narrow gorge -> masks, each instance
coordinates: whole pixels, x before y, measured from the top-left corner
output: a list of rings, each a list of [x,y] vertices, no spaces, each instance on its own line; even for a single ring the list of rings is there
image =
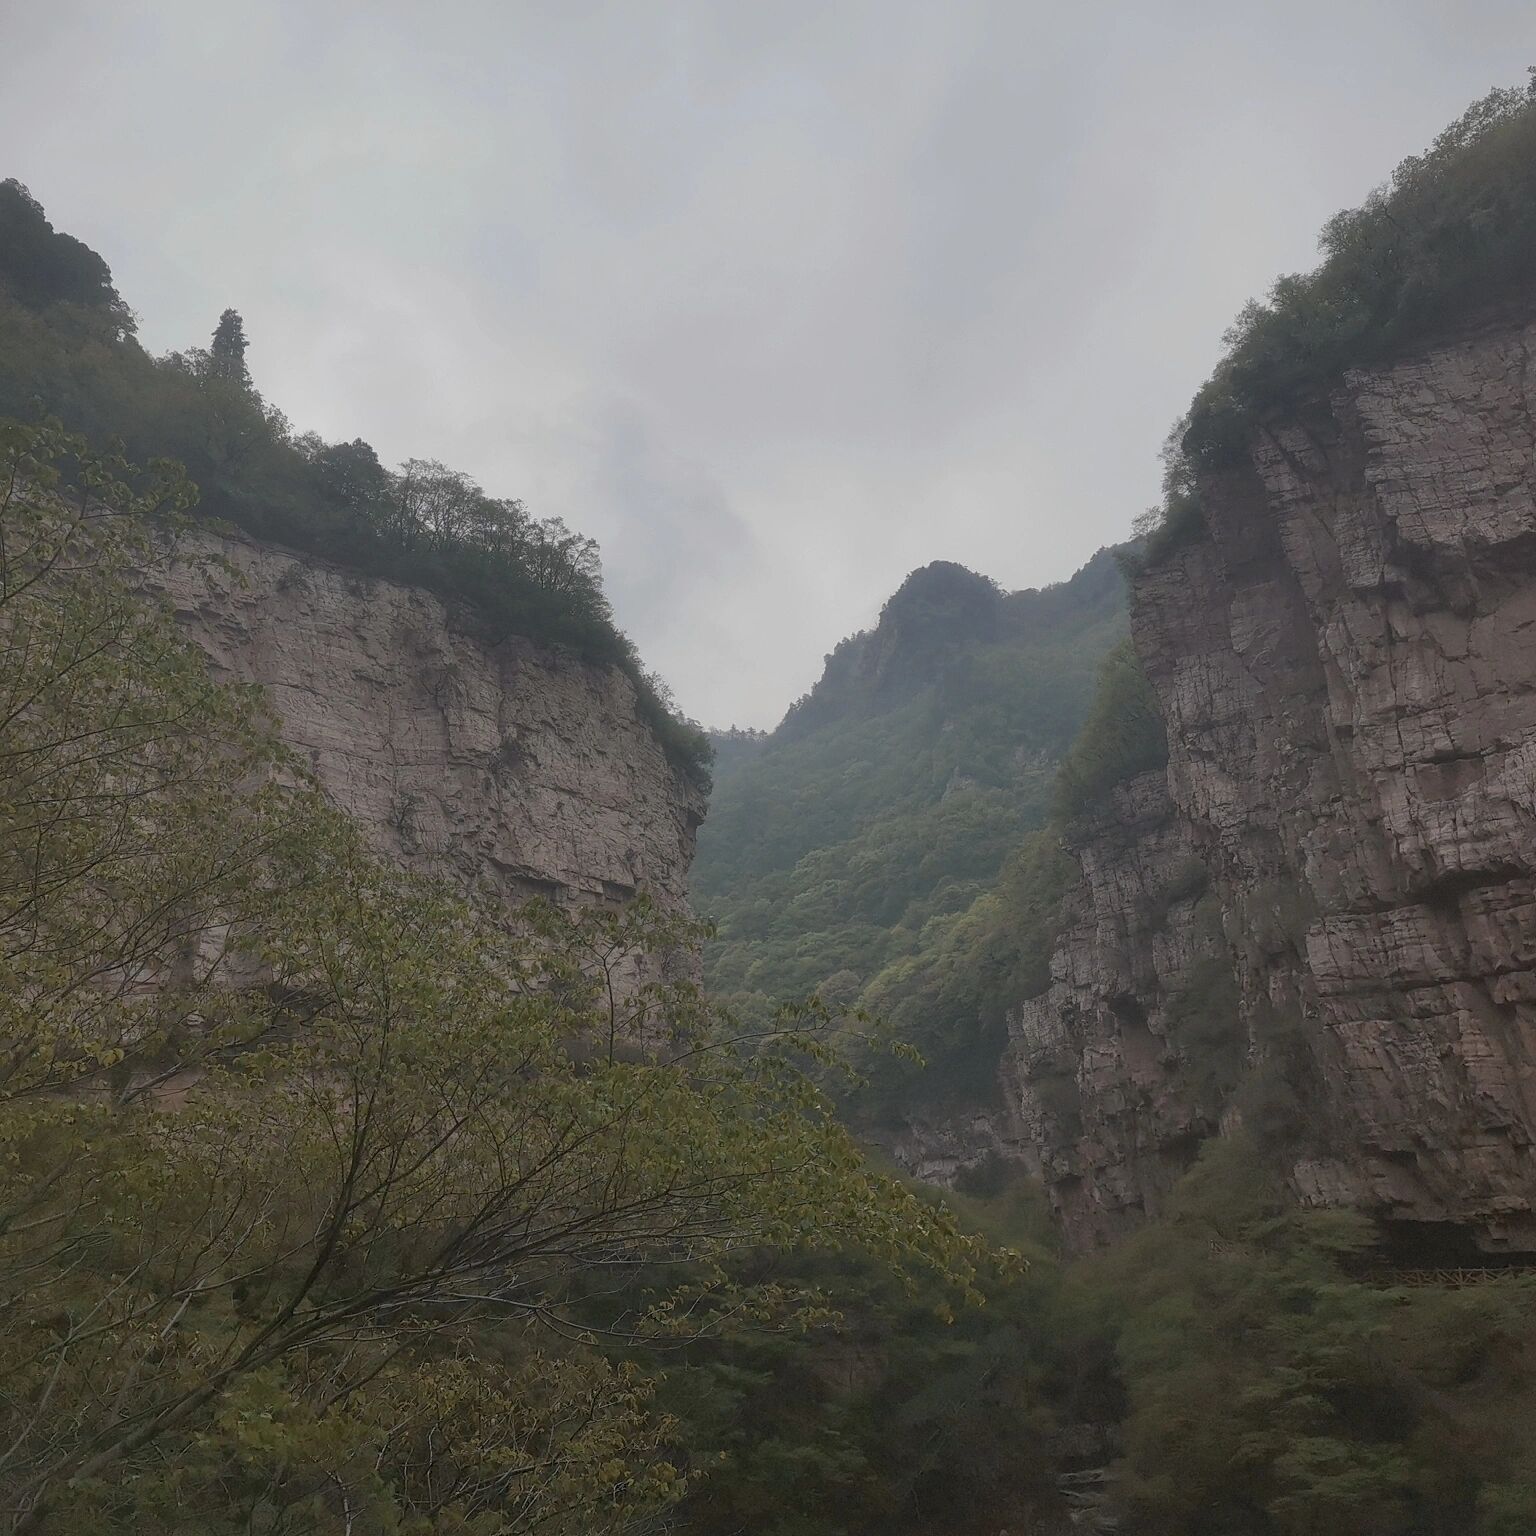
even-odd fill
[[[953,1184],[995,1157],[1027,1169],[1047,1190],[1068,1245],[1077,1251],[1111,1243],[1161,1211],[1205,1143],[1242,1129],[1265,1140],[1302,1205],[1359,1210],[1406,1263],[1536,1258],[1536,377],[1531,324],[1503,314],[1351,371],[1336,386],[1292,405],[1252,430],[1242,460],[1205,475],[1197,509],[1145,545],[1125,547],[1132,662],[1146,676],[1167,762],[1115,775],[1047,825],[1048,802],[1030,777],[1090,712],[1087,694],[1063,695],[1052,739],[1037,696],[987,694],[986,747],[979,746],[973,680],[1001,646],[1065,679],[1061,649],[1029,650],[1042,642],[1026,624],[1012,641],[996,617],[1046,600],[916,573],[878,626],[829,658],[827,676],[766,742],[736,749],[723,768],[722,816],[751,810],[758,844],[772,837],[776,792],[786,805],[807,794],[813,748],[831,768],[869,749],[860,740],[900,740],[913,781],[844,817],[857,839],[833,862],[826,841],[756,855],[779,899],[770,928],[739,906],[754,866],[718,866],[707,831],[704,898],[730,871],[717,983],[771,974],[781,992],[816,989],[903,1015],[941,1057],[964,1025],[934,1021],[936,969],[957,969],[977,989],[997,954],[986,947],[943,950],[969,919],[1019,936],[1018,911],[991,910],[991,885],[1023,835],[1045,839],[1070,862],[1034,981],[1006,989],[992,1076],[936,1095],[919,1075],[895,1094],[872,1132],[907,1169]],[[881,885],[893,939],[872,940],[857,899],[837,909],[861,937],[839,948],[823,909],[807,906],[829,872],[879,866],[874,848],[892,846],[902,804],[942,824],[956,795],[996,785],[991,815],[965,869],[932,865],[905,913]],[[1051,648],[1074,643],[1062,620],[1097,625],[1076,641],[1078,666],[1094,663],[1113,639],[1118,589],[1089,571],[1052,593]],[[925,608],[921,647],[904,636],[918,592],[943,594]]]
[[[409,338],[399,342],[397,417],[549,500],[538,511],[439,461],[300,430],[256,387],[242,313],[225,307],[206,347],[151,354],[104,258],[54,225],[19,180],[0,185],[0,1532],[42,1536],[1529,1536],[1536,1507],[1536,70],[1527,86],[1494,90],[1321,233],[1321,263],[1244,306],[1164,448],[1160,502],[1137,518],[1105,477],[1135,369],[1053,373],[1041,351],[1017,422],[982,378],[952,394],[944,345],[913,349],[934,472],[907,485],[894,420],[799,366],[795,391],[689,394],[699,462],[621,393],[527,336],[533,384],[445,426]],[[650,665],[653,646],[686,692],[753,712],[809,680],[773,729],[705,730]],[[1023,492],[982,450],[993,429],[1041,456]],[[1042,425],[1062,402],[1097,438],[1067,464]],[[687,331],[734,339],[710,285],[690,289]],[[818,452],[780,463],[773,415],[813,422]],[[879,471],[839,478],[836,436],[876,445]],[[855,539],[824,508],[859,493],[880,503]],[[1083,348],[1105,335],[1063,307],[1050,324]],[[985,492],[999,545],[954,511]],[[1119,353],[1170,339],[1116,326]],[[951,556],[998,560],[1016,588]],[[293,383],[301,354],[257,371]]]

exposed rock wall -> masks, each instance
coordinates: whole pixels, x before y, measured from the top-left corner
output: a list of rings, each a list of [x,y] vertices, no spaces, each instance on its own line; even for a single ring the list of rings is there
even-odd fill
[[[1025,1100],[1005,1078],[994,1100],[986,1105],[971,1105],[958,1112],[953,1104],[930,1108],[920,1105],[906,1108],[890,1120],[864,1129],[869,1139],[879,1145],[906,1173],[919,1180],[944,1187],[963,1185],[971,1178],[983,1176],[994,1162],[1036,1164],[1019,1111]]]
[[[1140,782],[1122,789],[1118,815],[1079,849],[1084,875],[1047,994],[1018,1011],[1007,1070],[1017,1085],[1020,1121],[1075,1243],[1093,1243],[1149,1209],[1201,1137],[1263,1107],[1217,1073],[1217,1103],[1190,1084],[1208,1062],[1169,1028],[1168,1004],[1203,960],[1224,953],[1234,987],[1232,1028],[1248,1079],[1283,1076],[1300,1110],[1288,1132],[1290,1182],[1306,1201],[1356,1206],[1425,1241],[1452,1228],[1486,1251],[1536,1249],[1536,360],[1536,327],[1504,323],[1344,380],[1338,390],[1256,433],[1248,465],[1204,487],[1205,531],[1135,582],[1132,633],[1165,712],[1171,751],[1165,786]],[[1171,860],[1197,858],[1209,872],[1217,923],[1147,898]]]
[[[1048,991],[1016,1009],[1003,1069],[1023,1135],[1019,1155],[1047,1184],[1064,1226],[1078,1246],[1110,1240],[1158,1210],[1166,1192],[1191,1163],[1201,1141],[1217,1130],[1225,1081],[1203,1054],[1213,1050],[1198,1025],[1231,991],[1220,932],[1208,894],[1206,873],[1168,797],[1165,776],[1154,771],[1117,788],[1112,810],[1081,831],[1075,850],[1084,876],[1068,900]]]
[[[453,618],[435,595],[238,537],[222,539],[195,534],[182,544],[180,558],[146,577],[146,586],[168,597],[182,626],[207,654],[217,675],[264,685],[281,717],[283,735],[309,760],[331,800],[363,826],[378,850],[402,863],[511,904],[536,893],[570,904],[619,902],[646,891],[666,910],[681,909],[704,797],[673,766],[637,712],[634,688],[623,674],[514,636],[493,645]]]

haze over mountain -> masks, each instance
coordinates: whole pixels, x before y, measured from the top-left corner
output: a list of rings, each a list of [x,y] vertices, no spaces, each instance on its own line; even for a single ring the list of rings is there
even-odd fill
[[[719,937],[705,950],[708,984],[748,1010],[814,992],[851,1004],[873,986],[889,1011],[896,971],[906,994],[921,991],[920,974],[949,949],[975,945],[987,921],[976,909],[1011,852],[1048,819],[1059,762],[1084,721],[1103,654],[1125,633],[1123,582],[1113,552],[1103,551],[1064,584],[1009,594],[964,567],[937,562],[912,572],[882,608],[877,625],[838,644],[815,687],[792,707],[775,731],[755,741],[719,737],[710,817],[702,828],[691,886],[697,908],[720,923]],[[954,1011],[978,1013],[986,980],[973,974],[973,989]],[[929,1019],[907,1034],[933,1035]]]

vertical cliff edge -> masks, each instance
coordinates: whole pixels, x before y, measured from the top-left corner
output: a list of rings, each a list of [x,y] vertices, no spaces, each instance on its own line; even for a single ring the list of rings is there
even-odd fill
[[[1536,376],[1536,324],[1502,319],[1379,366],[1347,373],[1337,388],[1255,429],[1245,461],[1201,485],[1202,524],[1133,581],[1132,635],[1167,722],[1169,767],[1116,788],[1112,808],[1072,834],[1082,882],[1069,898],[1048,991],[1014,1009],[1003,1075],[1011,1110],[1007,1146],[1042,1174],[1074,1246],[1107,1240],[1151,1213],[1207,1137],[1242,1126],[1269,1143],[1302,1201],[1363,1209],[1407,1252],[1441,1255],[1536,1252]]]
[[[492,642],[428,592],[238,536],[216,537],[200,531],[183,539],[177,557],[145,577],[146,588],[165,598],[220,677],[264,685],[279,715],[284,738],[309,761],[330,799],[360,824],[383,855],[510,904],[538,894],[569,905],[618,903],[645,892],[666,910],[680,910],[706,795],[673,764],[637,711],[634,686],[622,672],[516,636]]]

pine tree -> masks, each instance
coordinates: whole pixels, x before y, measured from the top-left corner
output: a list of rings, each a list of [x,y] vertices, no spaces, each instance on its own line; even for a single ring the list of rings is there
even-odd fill
[[[240,314],[232,308],[226,308],[222,313],[212,339],[210,350],[210,375],[227,380],[244,388],[251,388],[250,375],[245,362],[245,354],[248,344]]]

